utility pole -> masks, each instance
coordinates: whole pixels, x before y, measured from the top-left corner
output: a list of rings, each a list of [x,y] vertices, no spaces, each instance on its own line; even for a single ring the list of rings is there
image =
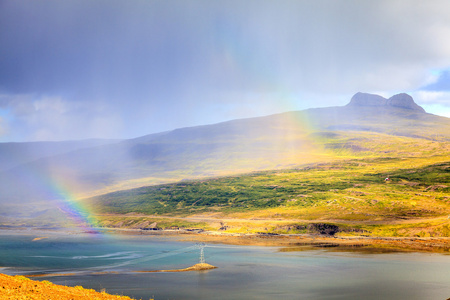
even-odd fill
[[[197,246],[200,250],[200,254],[199,261],[200,264],[204,264],[205,262],[204,254],[204,250],[205,244],[203,243],[198,243]]]

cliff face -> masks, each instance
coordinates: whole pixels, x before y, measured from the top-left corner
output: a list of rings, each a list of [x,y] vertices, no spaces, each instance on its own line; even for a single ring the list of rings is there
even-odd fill
[[[346,106],[359,107],[396,107],[425,113],[425,110],[420,106],[416,104],[411,96],[405,93],[395,95],[388,99],[378,95],[374,94],[364,93],[358,92],[352,97],[350,103]]]

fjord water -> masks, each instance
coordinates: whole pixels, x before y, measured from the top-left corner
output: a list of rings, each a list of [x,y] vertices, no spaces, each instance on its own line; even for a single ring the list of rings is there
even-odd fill
[[[11,275],[20,274],[61,274],[72,273],[71,276],[38,277],[37,280],[48,280],[57,284],[74,286],[78,285],[98,290],[104,289],[110,293],[127,295],[139,299],[347,299],[447,299],[450,295],[450,255],[422,253],[386,253],[382,254],[318,250],[288,251],[290,248],[241,246],[210,244],[204,247],[206,262],[219,267],[213,270],[197,272],[163,273],[132,273],[138,270],[153,270],[186,268],[198,262],[200,252],[193,242],[181,242],[171,239],[152,236],[103,236],[82,234],[72,235],[48,235],[43,239],[33,241],[36,235],[4,235],[0,236],[0,272]],[[100,272],[115,272],[104,274]]]

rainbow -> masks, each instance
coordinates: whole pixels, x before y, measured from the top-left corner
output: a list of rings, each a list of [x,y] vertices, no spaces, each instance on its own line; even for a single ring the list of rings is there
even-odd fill
[[[74,195],[61,180],[51,179],[48,186],[50,187],[54,194],[58,197],[59,203],[58,209],[62,212],[78,227],[89,233],[100,233],[95,227],[96,223],[96,219],[87,209]]]
[[[75,184],[70,184],[69,176],[65,176],[64,172],[60,169],[56,172],[52,172],[53,168],[49,168],[48,172],[39,170],[31,164],[26,168],[21,168],[13,170],[12,178],[21,179],[16,181],[20,183],[20,188],[27,188],[38,194],[37,199],[45,199],[46,202],[52,204],[70,220],[71,225],[81,229],[85,232],[90,233],[101,233],[96,227],[96,220],[93,215],[82,202],[78,200],[78,198],[73,191],[77,189],[73,188],[69,186],[75,187]]]

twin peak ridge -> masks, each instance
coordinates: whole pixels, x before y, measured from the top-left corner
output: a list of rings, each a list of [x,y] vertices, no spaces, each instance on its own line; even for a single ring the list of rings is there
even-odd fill
[[[420,106],[416,104],[411,96],[405,93],[401,93],[393,96],[388,99],[378,95],[374,94],[364,93],[358,92],[352,97],[350,103],[346,106],[355,107],[369,107],[367,106],[376,107],[396,107],[415,111],[425,113],[425,110]]]

